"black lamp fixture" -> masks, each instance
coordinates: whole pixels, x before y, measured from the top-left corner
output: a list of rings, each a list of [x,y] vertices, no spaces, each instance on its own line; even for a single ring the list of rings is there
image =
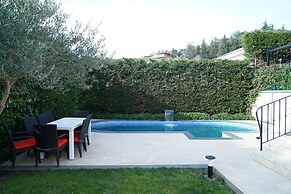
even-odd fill
[[[208,161],[208,178],[212,179],[214,177],[213,172],[213,162],[215,158],[215,156],[211,155],[206,155],[205,157]]]

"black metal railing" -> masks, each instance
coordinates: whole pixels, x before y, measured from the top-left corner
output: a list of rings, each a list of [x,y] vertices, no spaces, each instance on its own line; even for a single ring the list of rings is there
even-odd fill
[[[260,132],[260,136],[257,138],[260,139],[260,150],[262,151],[263,144],[272,140],[280,137],[289,133],[291,133],[291,95],[290,95],[274,101],[259,107],[256,112],[256,117],[258,124]]]
[[[287,45],[275,48],[266,48],[265,50],[267,66],[269,66],[273,64],[283,66],[281,65],[286,65],[290,66],[291,62],[291,55],[290,51],[291,47],[291,44],[289,44]]]

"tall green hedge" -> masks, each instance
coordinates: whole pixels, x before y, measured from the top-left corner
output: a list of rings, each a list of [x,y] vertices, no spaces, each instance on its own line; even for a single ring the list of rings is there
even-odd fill
[[[262,67],[256,70],[256,74],[253,85],[258,89],[255,90],[259,91],[264,90],[291,90],[291,66],[281,66],[283,67],[277,66],[265,66],[267,67]]]
[[[82,90],[78,88],[71,86],[67,86],[67,90],[61,91],[50,89],[45,89],[37,88],[36,92],[37,94],[37,98],[34,107],[37,111],[39,113],[46,111],[52,111],[54,118],[58,118],[72,116],[74,110],[78,108],[78,104],[80,104],[79,100],[83,100],[79,96]]]
[[[287,30],[256,30],[252,32],[246,32],[242,37],[242,43],[245,53],[246,56],[251,58],[252,57],[257,57],[262,58],[264,51],[264,49],[269,48],[274,48],[286,45],[291,43],[291,31]]]
[[[83,96],[84,107],[92,112],[101,113],[161,113],[165,109],[173,109],[177,112],[201,112],[210,114],[225,113],[244,113],[248,112],[254,99],[249,99],[249,93],[252,88],[253,70],[249,68],[248,61],[205,60],[198,61],[181,59],[177,60],[152,60],[148,61],[140,59],[120,59],[104,65],[90,75],[89,85],[91,83],[91,89],[86,91]]]

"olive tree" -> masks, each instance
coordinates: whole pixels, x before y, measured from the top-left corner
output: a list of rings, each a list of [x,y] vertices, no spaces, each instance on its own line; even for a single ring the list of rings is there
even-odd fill
[[[30,80],[44,88],[57,88],[61,89],[65,83],[70,83],[79,86],[84,86],[87,73],[98,65],[97,63],[106,58],[106,52],[104,48],[104,38],[98,34],[98,28],[92,29],[89,25],[84,26],[76,22],[75,26],[70,29],[67,25],[68,15],[62,12],[59,5],[51,0],[0,0],[0,82],[5,90],[0,91],[1,98],[0,107],[0,115],[4,109],[8,98],[16,82],[24,78]]]

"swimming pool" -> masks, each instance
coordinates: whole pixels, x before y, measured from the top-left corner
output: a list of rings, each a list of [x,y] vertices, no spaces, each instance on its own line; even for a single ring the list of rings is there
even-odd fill
[[[232,138],[236,136],[229,132],[252,132],[256,131],[256,127],[252,125],[245,124],[232,122],[216,121],[104,121],[100,122],[92,122],[92,131],[115,132],[183,132],[188,138],[193,139],[201,138],[203,139],[208,138],[206,139],[217,138]]]

